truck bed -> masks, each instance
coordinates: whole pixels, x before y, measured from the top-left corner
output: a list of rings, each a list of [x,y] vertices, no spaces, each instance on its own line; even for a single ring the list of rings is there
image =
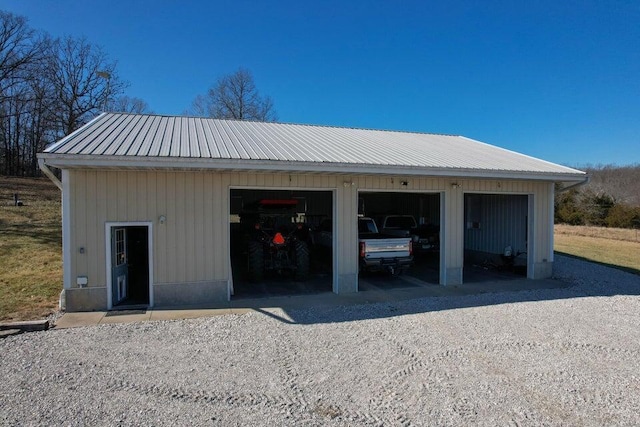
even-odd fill
[[[360,251],[360,265],[362,270],[373,271],[382,271],[387,270],[394,274],[407,268],[411,265],[413,260],[411,248],[411,238],[398,238],[386,236],[378,233],[373,234],[367,233],[362,233],[359,239]]]

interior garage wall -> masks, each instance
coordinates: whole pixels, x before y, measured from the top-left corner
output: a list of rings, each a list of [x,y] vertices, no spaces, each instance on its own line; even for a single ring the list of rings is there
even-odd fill
[[[522,195],[476,194],[466,194],[465,199],[465,249],[494,254],[502,254],[506,246],[511,246],[515,253],[527,251],[528,203],[528,196]]]
[[[374,192],[370,193],[362,192],[359,196],[359,213],[373,217],[398,214],[412,215],[419,224],[440,224],[440,195],[437,193],[419,193],[397,192]]]

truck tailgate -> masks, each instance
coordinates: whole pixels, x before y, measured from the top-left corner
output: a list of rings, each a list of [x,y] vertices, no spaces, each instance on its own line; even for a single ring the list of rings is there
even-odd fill
[[[392,238],[387,238],[383,239],[364,239],[365,247],[365,258],[386,258],[407,257],[411,255],[410,250],[410,241],[405,238],[394,239]]]

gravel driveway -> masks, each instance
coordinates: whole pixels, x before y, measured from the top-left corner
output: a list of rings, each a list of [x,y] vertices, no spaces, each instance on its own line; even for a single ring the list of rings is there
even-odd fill
[[[426,298],[395,303],[237,315],[192,320],[110,325],[17,335],[0,341],[0,425],[451,425],[639,425],[640,421],[640,277],[558,255],[555,268],[557,278],[573,284],[566,288],[455,297]]]

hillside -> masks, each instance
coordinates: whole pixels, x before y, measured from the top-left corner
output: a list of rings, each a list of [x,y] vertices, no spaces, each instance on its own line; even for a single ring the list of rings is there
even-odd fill
[[[626,166],[614,166],[610,165],[602,166],[588,166],[581,169],[590,174],[590,183],[581,188],[581,191],[591,191],[596,194],[606,194],[612,197],[616,202],[620,202],[628,204],[632,206],[640,207],[640,164]]]
[[[565,191],[556,191],[555,204],[555,224],[583,225],[622,228],[640,228],[640,164],[622,167],[612,166],[590,166],[579,168],[590,174],[590,180],[588,184]]]

